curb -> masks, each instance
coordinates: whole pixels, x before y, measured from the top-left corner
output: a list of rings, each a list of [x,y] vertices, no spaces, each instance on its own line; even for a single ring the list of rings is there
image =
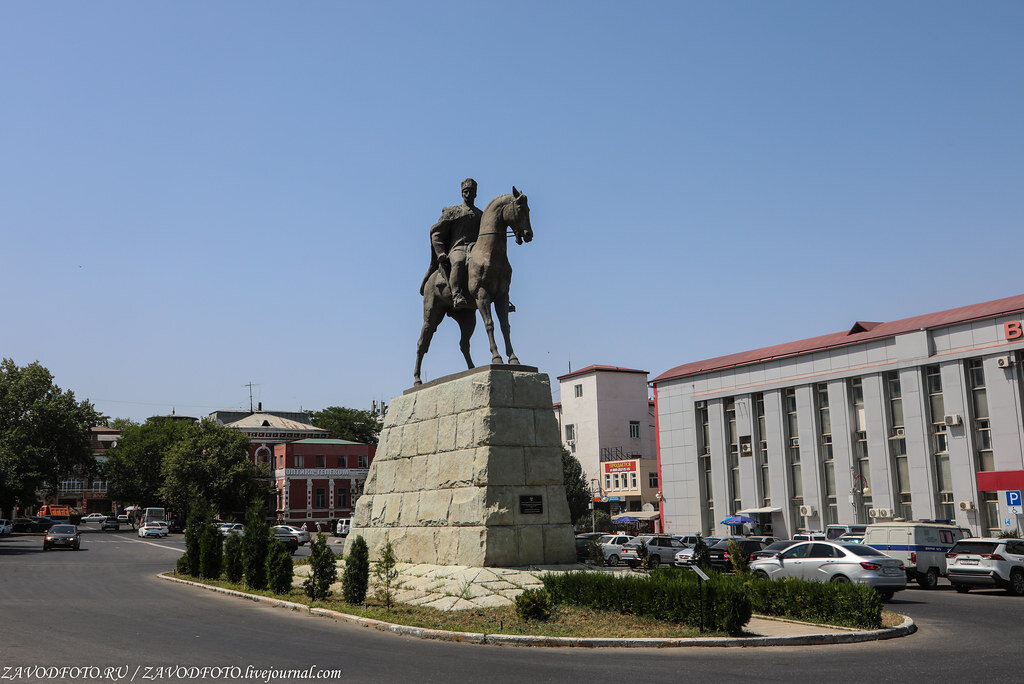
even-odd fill
[[[161,573],[158,578],[206,590],[246,599],[278,607],[305,611],[312,615],[337,619],[386,632],[423,639],[477,644],[547,647],[601,648],[607,647],[626,648],[734,647],[755,647],[845,644],[892,639],[910,635],[917,631],[916,623],[907,615],[900,626],[878,630],[858,630],[841,633],[766,637],[648,638],[598,638],[468,633],[400,625],[320,608],[311,608],[306,605],[204,584]]]

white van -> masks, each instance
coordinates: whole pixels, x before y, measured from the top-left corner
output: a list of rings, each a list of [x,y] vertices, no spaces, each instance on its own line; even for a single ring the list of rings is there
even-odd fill
[[[351,525],[351,518],[345,518],[337,521],[334,532],[334,536],[339,537],[346,537],[349,533]]]
[[[971,535],[968,531],[950,524],[908,521],[869,524],[866,529],[863,544],[870,546],[892,557],[903,561],[909,579],[913,579],[923,588],[931,589],[937,585],[939,577],[947,575],[946,554],[958,540]]]

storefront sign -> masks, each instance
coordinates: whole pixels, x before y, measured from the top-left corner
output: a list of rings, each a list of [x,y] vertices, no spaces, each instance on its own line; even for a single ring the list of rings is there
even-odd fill
[[[275,477],[279,478],[286,477],[318,477],[351,478],[358,477],[365,478],[368,473],[368,469],[356,469],[302,468],[291,468],[287,469],[279,469],[275,470]]]
[[[621,462],[604,463],[604,471],[607,473],[635,472],[637,469],[637,461],[619,461]]]

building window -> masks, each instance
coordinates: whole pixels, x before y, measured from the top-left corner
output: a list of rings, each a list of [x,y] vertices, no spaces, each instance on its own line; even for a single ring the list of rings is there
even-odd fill
[[[885,374],[886,391],[888,396],[890,418],[892,429],[889,441],[893,461],[894,483],[897,494],[896,507],[894,517],[913,521],[912,502],[910,487],[909,468],[904,427],[904,415],[902,403],[901,385],[898,371],[890,371]]]
[[[362,454],[358,456],[358,468],[368,468],[368,454]]]
[[[967,377],[971,395],[971,403],[976,459],[976,467],[978,471],[991,471],[995,470],[991,436],[991,428],[983,364],[981,359],[972,359],[967,361]]]
[[[757,433],[755,438],[757,447],[756,452],[756,462],[758,470],[762,506],[771,506],[771,498],[766,431],[765,404],[763,394],[759,393],[752,395]]]
[[[703,529],[712,529],[715,521],[713,486],[710,440],[710,433],[709,412],[704,402],[699,402],[696,407],[697,420],[700,425],[700,441],[698,445],[698,460],[705,505],[702,512],[703,518],[702,523]]]
[[[564,426],[565,438],[566,441],[571,442],[575,440],[575,433],[574,424],[567,424]]]
[[[648,475],[648,479],[649,487],[657,489],[658,485],[658,476],[657,472],[650,472]]]
[[[932,455],[935,465],[938,518],[952,520],[955,516],[950,462],[948,450],[948,435],[945,423],[944,405],[940,367],[936,365],[924,367],[925,385],[928,395],[928,418],[931,425],[931,437]]]
[[[611,474],[607,473],[605,475],[605,489],[606,491],[611,489]]]
[[[337,457],[337,464],[339,468],[345,468],[346,466],[346,461],[345,456],[342,455]]]
[[[294,468],[304,468],[304,459],[303,455],[299,454],[294,454]]]
[[[336,492],[335,506],[338,508],[348,508],[349,504],[348,497],[349,493],[347,488],[341,487],[337,487]]]
[[[727,431],[726,435],[727,447],[727,466],[729,473],[729,487],[732,503],[730,512],[734,513],[742,508],[740,482],[739,451],[739,441],[736,414],[735,398],[726,398],[723,404]]]
[[[629,435],[631,439],[640,439],[640,421],[629,421]]]
[[[315,488],[315,501],[314,508],[326,508],[326,488]]]
[[[326,455],[316,455],[316,468],[322,468],[326,467]]]
[[[819,383],[814,386],[818,414],[819,452],[826,503],[824,510],[825,524],[838,524],[838,506],[835,479],[835,466],[830,414],[828,388],[827,383]]]
[[[583,384],[574,384],[574,396],[577,398],[581,398],[583,395]]]
[[[616,490],[620,489],[620,476],[617,472],[613,474],[613,484],[612,489]]]
[[[986,536],[993,537],[997,537],[1004,531],[1000,528],[999,501],[998,492],[982,492],[982,509],[983,519],[982,523],[986,530]]]
[[[630,489],[636,490],[638,487],[637,472],[630,472]]]

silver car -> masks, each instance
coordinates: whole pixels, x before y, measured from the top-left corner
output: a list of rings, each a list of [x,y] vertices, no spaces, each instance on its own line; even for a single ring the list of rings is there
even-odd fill
[[[673,560],[673,564],[678,567],[689,567],[692,563],[695,546],[691,546],[676,553]],[[704,542],[709,548],[723,539],[722,537],[703,537]]]
[[[749,566],[755,576],[772,579],[793,578],[822,582],[855,583],[870,586],[877,589],[883,601],[889,601],[896,591],[906,589],[906,572],[902,561],[892,558],[869,546],[823,541],[811,541],[795,544],[774,556],[754,561]]]
[[[635,538],[628,535],[614,534],[601,536],[596,542],[600,547],[604,555],[605,561],[608,566],[618,566],[621,559],[623,546]]]

